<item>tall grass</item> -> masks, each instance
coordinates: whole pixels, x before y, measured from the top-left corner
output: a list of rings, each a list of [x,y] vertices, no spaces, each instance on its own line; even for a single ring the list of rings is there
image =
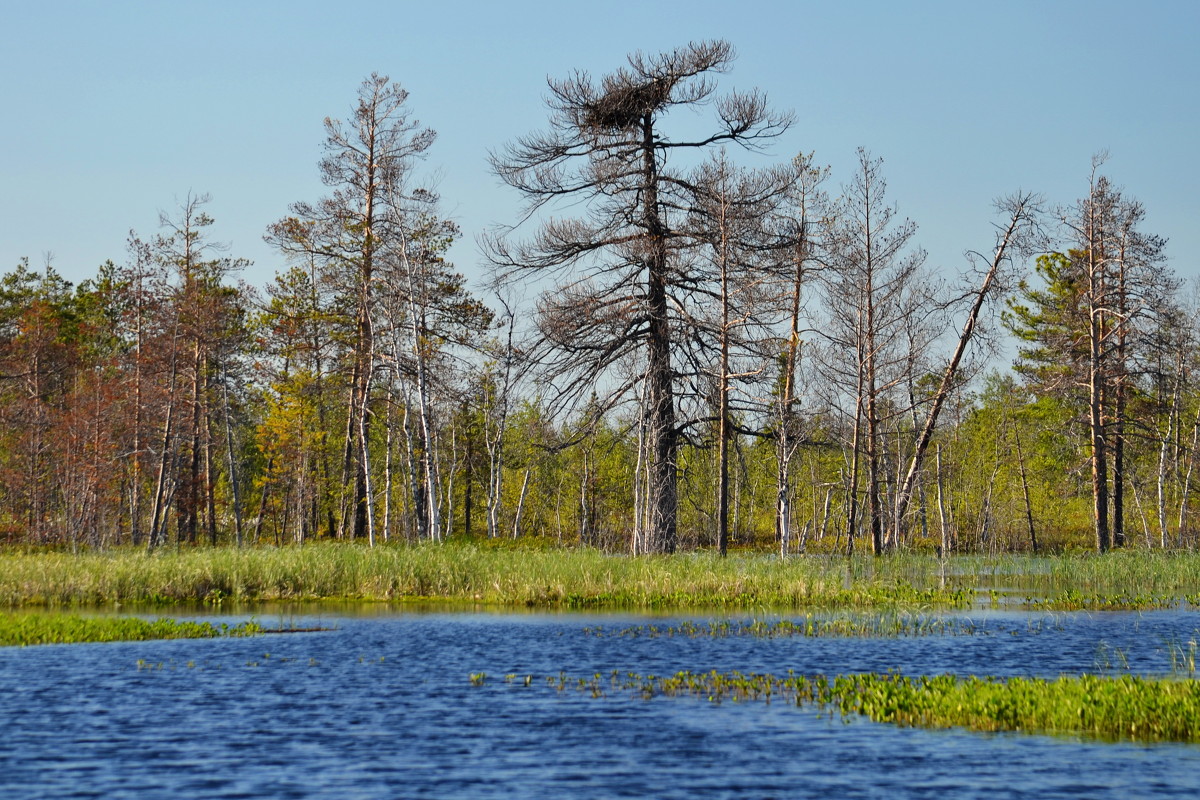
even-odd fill
[[[973,599],[969,592],[914,584],[886,560],[791,559],[785,563],[766,555],[740,555],[722,559],[707,553],[637,558],[588,550],[519,550],[458,543],[438,545],[368,547],[342,543],[283,548],[165,550],[149,556],[137,550],[75,555],[52,552],[0,554],[0,607],[160,603],[332,599],[395,601],[436,599],[474,603],[580,607],[848,607],[966,605]]]
[[[487,543],[455,542],[437,545],[389,545],[372,548],[350,543],[315,543],[297,547],[161,550],[152,556],[135,549],[73,555],[52,551],[0,552],[0,607],[312,600],[347,599],[378,601],[436,600],[485,604],[580,607],[847,608],[964,606],[972,604],[975,589],[997,586],[1069,607],[1122,607],[1121,597],[1134,598],[1144,608],[1200,592],[1200,555],[1133,552],[1057,557],[956,557],[943,562],[930,555],[902,554],[876,558],[793,557],[784,562],[767,554],[739,553],[723,559],[706,552],[654,557],[612,555],[589,549],[526,549],[497,547]]]
[[[1031,598],[1038,607],[1063,610],[1086,609],[1104,610],[1161,608],[1175,605],[1183,599],[1195,605],[1200,598],[1200,554],[1146,550],[1122,550],[1100,555],[1092,553],[1044,557],[1025,556],[965,557],[953,561],[957,580],[984,589],[994,587]]]

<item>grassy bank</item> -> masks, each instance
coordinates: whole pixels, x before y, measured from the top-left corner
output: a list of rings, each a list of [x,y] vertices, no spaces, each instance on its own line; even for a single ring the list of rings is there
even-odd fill
[[[149,620],[131,617],[86,617],[68,614],[20,613],[16,614],[0,614],[0,646],[21,646],[45,644],[208,638],[223,636],[249,636],[264,632],[258,623],[248,622],[233,626],[215,626],[208,622],[180,621],[164,618]]]
[[[867,560],[792,559],[785,563],[767,555],[737,555],[723,560],[707,553],[635,558],[589,550],[507,549],[464,543],[440,545],[366,547],[348,544],[320,544],[283,548],[164,550],[150,557],[139,551],[72,554],[49,552],[0,554],[0,605],[7,607],[243,601],[287,601],[321,599],[354,599],[372,601],[445,600],[470,603],[573,607],[881,607],[965,606],[972,601],[973,593],[911,582],[898,567],[902,559]]]
[[[1150,679],[1128,676],[1064,676],[1054,680],[1011,678],[906,677],[894,674],[858,674],[833,678],[710,672],[698,673],[683,672],[669,677],[629,675],[574,680],[563,677],[547,679],[563,688],[573,686],[599,697],[609,691],[629,691],[644,697],[691,695],[717,702],[724,700],[781,700],[799,705],[813,705],[899,725],[940,728],[959,727],[982,731],[1014,731],[1092,736],[1111,740],[1200,742],[1200,682],[1194,680]],[[482,684],[478,673],[471,676],[473,685]]]
[[[784,562],[768,554],[735,554],[723,560],[708,552],[637,558],[585,549],[507,548],[492,544],[459,542],[438,545],[369,547],[344,543],[321,543],[281,548],[168,549],[149,556],[139,550],[73,554],[45,551],[0,553],[0,607],[244,602],[343,599],[390,602],[420,600],[555,607],[704,608],[909,608],[970,606],[976,588],[995,587],[1040,598],[1045,608],[1152,608],[1173,603],[1200,590],[1200,555],[1135,552],[1042,558],[1020,557],[956,557],[944,563],[931,556],[905,554],[876,558],[793,557]]]

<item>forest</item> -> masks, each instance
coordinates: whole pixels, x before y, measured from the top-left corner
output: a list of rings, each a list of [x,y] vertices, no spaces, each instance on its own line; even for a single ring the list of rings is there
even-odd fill
[[[319,170],[326,195],[296,202],[264,234],[280,257],[272,280],[254,287],[240,277],[248,264],[224,247],[202,194],[189,195],[78,285],[24,260],[0,277],[0,542],[77,549],[299,543],[318,540],[416,541],[519,539],[642,554],[728,548],[797,553],[979,553],[1196,548],[1200,508],[1194,469],[1200,436],[1198,304],[1167,263],[1166,237],[1145,229],[1146,208],[1105,174],[1105,156],[1081,154],[1081,188],[1074,199],[1015,192],[978,211],[996,230],[956,265],[928,265],[913,221],[901,217],[887,191],[883,160],[860,148],[854,172],[835,176],[811,153],[763,166],[767,149],[796,122],[758,92],[721,92],[718,83],[735,58],[729,43],[709,40],[660,54],[632,54],[625,66],[598,79],[582,72],[549,81],[545,127],[491,152],[491,169],[525,204],[511,228],[462,232],[421,169],[436,152],[436,132],[417,123],[402,85],[378,74],[364,80],[345,120],[328,118]],[[487,278],[471,285],[446,253],[466,235],[477,238]]]

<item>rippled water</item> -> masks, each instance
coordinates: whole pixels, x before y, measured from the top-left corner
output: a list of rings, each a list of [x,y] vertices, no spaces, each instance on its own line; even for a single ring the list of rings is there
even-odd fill
[[[879,639],[598,637],[585,631],[710,618],[619,615],[343,613],[287,618],[289,623],[333,626],[330,632],[233,639],[0,648],[0,794],[5,797],[336,798],[661,798],[882,797],[1079,798],[1194,797],[1200,789],[1200,746],[1118,744],[1041,736],[917,730],[819,715],[815,708],[660,697],[647,701],[617,692],[601,698],[548,686],[544,676],[719,670],[832,674],[865,671],[1051,676],[1088,671],[1170,672],[1168,645],[1195,638],[1200,616],[1190,612],[1035,615],[999,612],[974,617],[988,635]],[[486,685],[472,688],[468,674],[488,672]]]

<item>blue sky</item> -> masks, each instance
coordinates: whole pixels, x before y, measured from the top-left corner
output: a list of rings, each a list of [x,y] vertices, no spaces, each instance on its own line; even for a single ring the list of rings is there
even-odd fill
[[[833,167],[833,186],[848,178],[858,145],[884,159],[890,199],[921,227],[917,237],[933,265],[951,274],[962,265],[962,250],[990,246],[991,199],[1018,189],[1042,191],[1052,203],[1069,203],[1086,191],[1091,156],[1105,148],[1112,154],[1104,172],[1148,208],[1147,229],[1169,237],[1172,263],[1182,277],[1200,275],[1200,189],[1195,151],[1200,85],[1200,2],[1112,2],[706,2],[377,2],[177,2],[0,0],[0,269],[9,270],[25,255],[38,267],[50,251],[56,268],[73,281],[89,277],[105,259],[123,260],[127,231],[154,234],[160,209],[171,210],[188,192],[212,194],[213,237],[256,263],[243,277],[262,286],[282,263],[260,237],[294,202],[322,196],[317,170],[324,116],[348,117],[360,80],[377,70],[408,88],[413,115],[441,134],[421,170],[437,177],[446,208],[465,232],[451,256],[468,277],[482,275],[474,237],[489,224],[515,221],[519,200],[487,171],[487,152],[545,124],[545,79],[580,68],[598,75],[620,66],[630,50],[662,51],[699,38],[727,38],[740,54],[724,88],[762,88],[777,108],[795,110],[798,122],[771,153],[779,161],[802,151]]]

